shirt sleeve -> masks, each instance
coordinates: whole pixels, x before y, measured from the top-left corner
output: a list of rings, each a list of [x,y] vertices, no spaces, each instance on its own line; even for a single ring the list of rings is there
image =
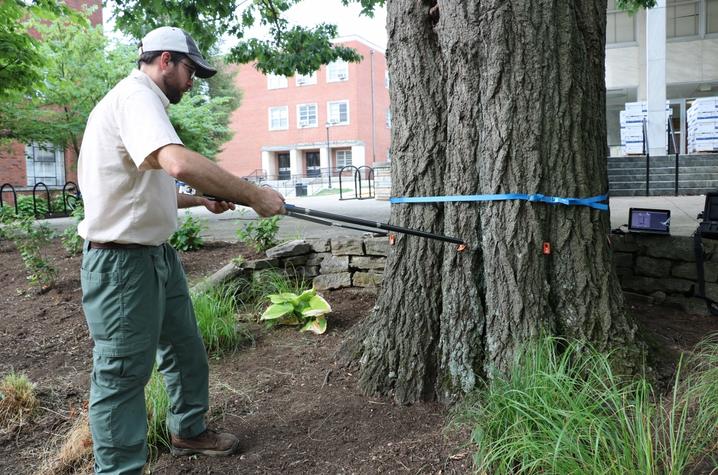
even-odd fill
[[[126,97],[120,102],[117,112],[117,119],[120,137],[127,151],[135,165],[140,168],[147,157],[160,148],[169,144],[183,144],[169,120],[167,113],[158,97],[150,91],[135,91]]]

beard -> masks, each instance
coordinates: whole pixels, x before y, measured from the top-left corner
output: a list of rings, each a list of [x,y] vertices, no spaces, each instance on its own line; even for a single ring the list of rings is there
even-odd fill
[[[164,84],[164,91],[167,97],[171,104],[178,104],[181,100],[183,96],[184,92],[183,90],[175,85],[169,80],[165,79]]]

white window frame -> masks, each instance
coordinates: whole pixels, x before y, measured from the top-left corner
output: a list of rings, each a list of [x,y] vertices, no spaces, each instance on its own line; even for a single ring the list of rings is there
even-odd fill
[[[270,90],[275,89],[288,88],[288,83],[286,76],[271,74],[267,74],[267,88]]]
[[[338,60],[328,64],[326,67],[326,79],[328,83],[333,82],[341,82],[349,80],[349,70],[348,63],[342,60]]]
[[[390,79],[389,75],[388,70],[385,70],[384,77],[384,82],[385,88],[389,89],[390,83]]]
[[[341,149],[335,151],[335,163],[336,169],[340,169],[345,166],[349,166],[353,165],[352,160],[352,149]],[[340,156],[342,157],[340,162]],[[348,163],[346,162],[348,158]]]
[[[666,2],[666,38],[669,40],[689,39],[703,36],[704,29],[707,25],[707,15],[705,14],[706,10],[703,4],[703,0],[678,0],[669,4],[668,0]],[[672,18],[674,28],[673,29],[673,36],[670,35],[669,20],[669,12],[671,9],[675,12],[680,7],[689,5],[694,5],[696,9],[696,23],[696,30],[693,34],[676,36],[675,33],[676,19],[675,14]]]
[[[327,122],[332,125],[348,125],[350,122],[350,115],[349,100],[340,100],[338,101],[329,101],[327,104]],[[341,106],[343,103],[346,107],[346,121],[340,121],[341,111]],[[333,115],[332,110],[333,107],[339,107],[336,116]]]
[[[708,3],[704,0],[702,3],[702,8],[701,13],[703,14],[704,18],[701,23],[703,30],[707,36],[713,37],[718,36],[718,28],[714,31],[708,31],[708,22],[709,18],[708,11]],[[718,25],[718,0],[707,0],[715,3],[715,9],[714,14],[717,18],[715,19]]]
[[[387,128],[391,128],[392,124],[391,120],[392,120],[391,114],[391,110],[389,109],[387,109],[386,116],[386,122],[385,120],[386,126]]]
[[[317,75],[316,71],[309,75],[305,75],[297,74],[295,77],[295,86],[300,87],[317,84]]]
[[[278,106],[276,107],[270,107],[268,110],[268,123],[270,131],[281,130],[288,130],[289,126],[288,106]],[[274,122],[275,118],[272,115],[276,113],[285,115],[276,119],[280,122],[275,126]]]
[[[57,146],[47,143],[40,143],[34,142],[26,145],[26,164],[27,186],[33,186],[42,181],[47,186],[64,186],[66,177],[65,178],[64,150]],[[54,160],[39,160],[38,163],[42,163],[44,168],[54,168],[53,176],[45,175],[37,177],[35,172],[38,167],[35,160],[36,152],[40,150],[52,155]],[[48,178],[54,179],[52,184]]]
[[[609,46],[616,45],[620,45],[635,44],[637,36],[637,23],[636,19],[637,15],[631,15],[626,11],[615,8],[613,9],[607,9],[607,20],[606,43]],[[633,32],[632,39],[627,41],[615,41],[609,42],[608,33],[608,27],[609,19],[613,16],[615,19],[619,16],[625,16],[630,18],[632,22],[633,28],[632,26]]]
[[[301,128],[305,128],[318,127],[318,107],[317,103],[307,103],[303,104],[297,104],[297,127],[301,129]],[[303,121],[302,116],[303,116],[302,109],[304,108],[308,108],[313,106],[314,110],[314,114],[313,121],[307,119]]]

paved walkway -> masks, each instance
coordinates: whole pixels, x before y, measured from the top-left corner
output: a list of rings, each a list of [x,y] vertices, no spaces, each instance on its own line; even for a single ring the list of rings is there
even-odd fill
[[[699,223],[696,218],[697,214],[703,210],[705,196],[668,197],[624,197],[610,199],[611,227],[615,228],[628,223],[628,211],[630,207],[664,209],[671,209],[671,235],[691,235]],[[287,201],[297,206],[386,223],[390,215],[390,205],[387,201],[365,200],[350,200],[340,201],[337,195],[316,197],[294,197]],[[201,218],[207,226],[203,234],[207,239],[236,241],[236,230],[249,221],[257,219],[257,215],[249,208],[238,208],[238,211],[215,215],[202,208],[193,208],[190,213]],[[279,237],[283,239],[345,236],[350,235],[360,235],[360,232],[337,227],[330,227],[284,216],[280,222]],[[48,220],[53,228],[60,230],[65,228],[72,221],[68,218]],[[180,210],[180,216],[184,216],[185,210]]]

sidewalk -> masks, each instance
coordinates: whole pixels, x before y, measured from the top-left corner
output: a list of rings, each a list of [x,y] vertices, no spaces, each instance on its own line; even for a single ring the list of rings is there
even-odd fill
[[[619,197],[610,199],[611,229],[628,224],[628,213],[630,207],[639,208],[667,209],[671,211],[671,234],[687,236],[692,234],[698,226],[696,215],[704,209],[705,196],[701,196],[663,197]],[[387,222],[390,215],[390,205],[388,201],[366,200],[350,200],[340,201],[337,195],[315,197],[293,197],[287,201],[297,206],[379,222]],[[249,221],[257,219],[257,215],[249,208],[238,207],[238,211],[215,215],[203,208],[194,208],[190,211],[193,215],[201,218],[207,226],[203,233],[206,239],[236,241],[236,231]],[[362,232],[336,227],[329,227],[289,217],[283,217],[280,222],[279,238],[284,239],[331,237],[353,235],[359,236]],[[45,220],[52,228],[61,231],[73,222],[70,218]],[[179,217],[184,216],[186,210],[179,210]]]

